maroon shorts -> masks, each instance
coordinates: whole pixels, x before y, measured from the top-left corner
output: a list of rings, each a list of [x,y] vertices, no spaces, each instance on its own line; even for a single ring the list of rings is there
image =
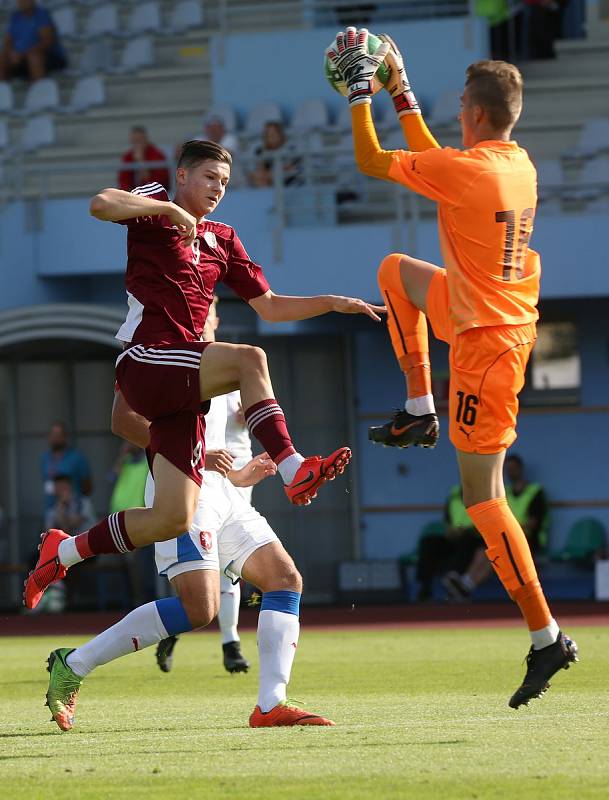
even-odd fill
[[[154,347],[135,345],[122,353],[116,361],[116,377],[117,383],[128,405],[136,412],[150,421],[150,450],[151,460],[158,452],[196,483],[201,486],[205,452],[205,414],[209,408],[209,403],[200,402],[199,373],[201,355],[209,342],[185,343],[177,345],[162,345]]]

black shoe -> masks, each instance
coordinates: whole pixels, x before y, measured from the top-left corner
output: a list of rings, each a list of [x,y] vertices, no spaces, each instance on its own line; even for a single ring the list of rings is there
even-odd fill
[[[159,667],[163,672],[167,673],[171,670],[173,662],[173,652],[179,637],[175,635],[171,635],[159,642],[156,651],[156,660]]]
[[[239,640],[222,644],[223,654],[223,663],[226,670],[231,673],[246,672],[249,670],[250,664],[244,657],[241,652]]]
[[[436,414],[432,413],[419,416],[413,415],[404,410],[396,410],[391,420],[382,426],[369,428],[368,435],[369,440],[388,446],[405,448],[413,445],[428,448],[434,448],[439,438],[439,422]]]
[[[548,682],[551,677],[561,669],[569,669],[570,663],[579,661],[577,644],[560,631],[554,644],[536,650],[532,646],[526,658],[527,671],[522,684],[510,699],[509,706],[515,709],[523,704],[527,705],[531,698],[540,698],[550,686]]]
[[[471,592],[465,584],[461,575],[455,571],[450,571],[442,578],[441,582],[448,594],[450,600],[460,603],[465,602],[471,598]]]

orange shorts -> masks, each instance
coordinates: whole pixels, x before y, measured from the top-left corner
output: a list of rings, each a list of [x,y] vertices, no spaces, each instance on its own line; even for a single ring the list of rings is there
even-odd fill
[[[526,366],[536,339],[536,323],[473,328],[456,335],[450,315],[446,270],[440,268],[430,283],[426,300],[427,315],[436,337],[449,343],[450,384],[449,391],[449,439],[458,450],[471,453],[492,454],[508,448],[516,438],[516,420],[519,406],[518,395],[524,385]]]

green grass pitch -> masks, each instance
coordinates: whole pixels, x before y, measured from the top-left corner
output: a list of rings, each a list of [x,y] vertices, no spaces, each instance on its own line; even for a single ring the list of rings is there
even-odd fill
[[[528,637],[523,629],[402,629],[377,631],[302,632],[289,696],[337,721],[336,728],[248,729],[246,720],[256,700],[257,670],[231,677],[221,669],[219,637],[212,634],[184,636],[177,647],[174,669],[168,676],[159,672],[150,649],[100,668],[86,680],[79,699],[76,729],[61,735],[43,704],[47,684],[44,660],[53,647],[78,644],[83,638],[2,638],[0,758],[0,784],[5,800],[141,798],[188,798],[347,800],[395,798],[418,800],[525,800],[609,798],[609,632],[605,628],[570,628],[580,647],[582,662],[557,676],[547,696],[516,712],[509,709],[506,701],[521,679]],[[256,663],[254,635],[243,636],[243,651]]]

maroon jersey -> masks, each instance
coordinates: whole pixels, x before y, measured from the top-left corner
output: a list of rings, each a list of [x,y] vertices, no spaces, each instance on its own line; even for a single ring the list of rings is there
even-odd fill
[[[180,233],[166,216],[148,216],[121,221],[128,227],[126,285],[129,310],[126,320],[117,333],[117,339],[134,344],[171,344],[182,341],[200,341],[216,284],[222,282],[229,286],[238,296],[247,301],[264,294],[269,288],[260,266],[252,262],[233,228],[222,223],[204,220],[197,227],[197,237],[191,245],[184,245],[180,240]],[[161,201],[169,201],[166,190],[157,182],[133,189],[133,193]]]

